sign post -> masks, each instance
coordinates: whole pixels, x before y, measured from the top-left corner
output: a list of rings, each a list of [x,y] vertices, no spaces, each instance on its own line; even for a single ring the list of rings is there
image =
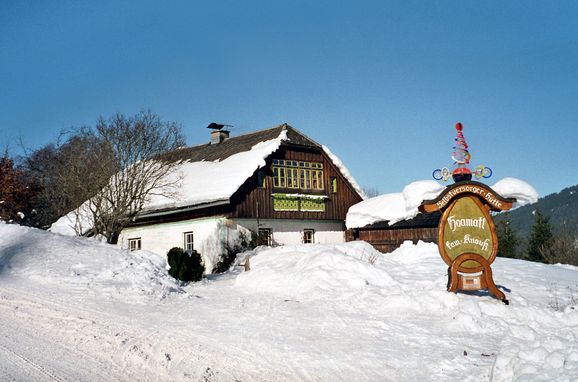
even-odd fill
[[[470,158],[466,143],[461,132],[463,127],[459,124],[455,126],[458,131],[458,136],[452,157],[458,166],[452,175],[455,183],[447,187],[436,199],[423,201],[419,211],[426,212],[443,211],[438,231],[438,246],[441,257],[448,266],[448,282],[447,287],[449,292],[481,290],[488,290],[491,295],[509,305],[504,293],[497,288],[493,279],[491,265],[498,253],[498,242],[496,228],[489,211],[505,211],[511,209],[516,199],[504,198],[489,187],[481,183],[471,180],[472,174],[466,166]],[[491,176],[491,170],[483,166],[478,166],[480,177],[485,177],[486,168]],[[438,173],[450,174],[448,169],[434,171],[434,176]],[[465,151],[466,154],[458,154],[459,150]]]

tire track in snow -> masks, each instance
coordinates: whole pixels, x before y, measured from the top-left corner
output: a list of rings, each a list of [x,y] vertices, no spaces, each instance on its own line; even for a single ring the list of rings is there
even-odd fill
[[[31,368],[38,373],[38,375],[42,376],[41,380],[48,380],[61,382],[65,382],[68,380],[61,377],[35,362],[24,356],[23,356],[1,344],[0,345],[0,353],[4,353],[0,358],[3,360],[1,368],[6,369],[4,362],[14,365],[19,370],[23,372],[26,371],[26,374],[31,377],[30,368]],[[11,372],[8,370],[2,370],[3,372],[7,373]],[[35,380],[38,378],[30,378]]]
[[[89,381],[98,380],[114,381],[135,379],[121,371],[112,363],[108,352],[101,346],[95,346],[104,328],[94,325],[95,321],[78,316],[73,311],[68,312],[53,302],[36,298],[35,300],[25,293],[8,294],[8,289],[3,289],[0,299],[0,371],[1,380],[5,380],[2,375],[4,357],[13,365],[9,375],[27,375],[24,370],[36,370],[40,373],[33,373],[38,378],[26,377],[16,377],[15,380]],[[52,369],[59,370],[56,374]]]

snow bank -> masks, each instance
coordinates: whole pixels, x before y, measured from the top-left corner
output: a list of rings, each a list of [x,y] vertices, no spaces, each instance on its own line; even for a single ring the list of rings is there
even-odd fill
[[[115,246],[97,242],[92,239],[63,236],[40,230],[12,225],[0,225],[0,274],[7,272],[11,275],[44,284],[76,289],[80,288],[107,294],[110,298],[138,300],[143,296],[151,296],[162,299],[172,292],[178,291],[180,287],[165,269],[166,263],[164,258],[151,252],[122,250]]]
[[[538,201],[538,193],[533,187],[524,181],[516,178],[507,177],[493,184],[492,189],[502,196],[508,198],[516,198],[515,208],[528,204],[534,203]]]
[[[428,199],[433,199],[442,192],[445,187],[432,180],[423,180],[414,182],[406,186],[401,193],[396,193],[386,194],[365,200],[350,207],[346,217],[346,224],[347,228],[358,228],[381,221],[389,221],[389,224],[393,224],[399,221],[413,218],[419,213],[418,208],[422,201]]]
[[[578,268],[548,265],[497,257],[492,266],[494,279],[512,303],[508,306],[484,293],[446,293],[447,269],[434,243],[406,243],[388,255],[379,253],[366,243],[359,241],[336,245],[303,245],[272,248],[261,247],[250,253],[252,271],[241,273],[232,272],[181,288],[166,275],[164,259],[146,251],[130,252],[83,238],[72,238],[14,225],[0,224],[0,344],[8,361],[0,364],[0,372],[6,364],[22,365],[20,354],[62,380],[377,380],[418,381],[424,380],[497,381],[527,380],[572,381],[578,374],[578,285]],[[66,357],[43,357],[59,348]],[[75,367],[88,359],[94,367]]]
[[[504,289],[512,304],[507,306],[483,292],[454,294],[446,292],[447,267],[440,257],[435,244],[406,242],[391,254],[379,254],[365,242],[351,242],[341,245],[309,245],[259,250],[251,254],[251,271],[238,275],[235,286],[246,293],[273,294],[292,301],[308,302],[331,301],[359,314],[377,319],[387,331],[388,346],[395,350],[390,358],[399,368],[419,366],[422,373],[404,370],[405,380],[420,380],[438,376],[440,380],[569,380],[578,374],[578,312],[576,303],[578,270],[511,259],[497,258],[493,265],[494,276],[499,288]],[[446,370],[440,373],[440,364]]]
[[[382,287],[392,287],[395,283],[389,275],[373,266],[372,262],[383,256],[367,243],[362,241],[328,246],[328,245],[289,246],[267,249],[262,247],[252,254],[248,254],[251,258],[250,262],[252,270],[239,275],[236,280],[236,287],[258,291],[264,291],[280,293],[295,298],[333,298],[346,296],[357,293],[368,288]],[[262,250],[264,254],[258,255]]]

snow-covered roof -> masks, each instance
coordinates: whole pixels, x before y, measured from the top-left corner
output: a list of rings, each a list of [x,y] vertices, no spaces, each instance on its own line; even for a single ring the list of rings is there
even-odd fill
[[[328,147],[322,145],[323,150],[331,160],[334,165],[339,169],[342,174],[348,181],[352,185],[355,190],[363,199],[367,199],[365,193],[361,187],[360,187],[348,169],[338,157],[330,151]]]
[[[418,213],[418,208],[423,200],[434,198],[442,192],[445,187],[432,180],[423,180],[414,182],[406,186],[401,193],[393,193],[381,195],[365,200],[350,207],[346,219],[346,224],[347,228],[358,228],[381,221],[388,221],[390,225],[399,221],[414,218]]]
[[[266,158],[276,151],[284,141],[289,141],[287,130],[282,128],[266,129],[267,135],[260,132],[248,135],[252,140],[242,135],[240,140],[232,138],[218,144],[210,144],[184,149],[180,159],[181,163],[171,176],[178,179],[179,186],[176,194],[171,196],[153,195],[143,209],[143,213],[156,210],[177,208],[187,206],[192,206],[222,201],[228,201],[235,191],[258,169],[264,166]],[[248,141],[253,145],[243,147],[243,142],[246,146]],[[199,151],[203,152],[204,156],[199,158]]]
[[[140,215],[163,213],[177,209],[223,203],[228,203],[232,196],[254,172],[266,164],[266,159],[277,150],[283,144],[311,147],[323,150],[334,164],[360,195],[364,197],[362,190],[338,157],[302,133],[287,124],[283,124],[272,128],[229,138],[218,144],[205,144],[177,150],[167,154],[164,160],[178,161],[179,165],[170,176],[179,184],[178,189],[171,196],[151,195]],[[72,233],[70,227],[78,222],[77,214],[73,212],[60,219],[52,225],[51,230],[60,233]]]
[[[411,183],[405,187],[401,193],[394,193],[386,194],[365,200],[350,207],[346,219],[346,228],[359,228],[379,222],[387,221],[391,225],[403,220],[414,218],[419,214],[418,208],[422,201],[433,199],[439,195],[446,187],[433,180],[423,180]],[[495,184],[492,189],[505,198],[515,198],[516,202],[513,206],[518,207],[527,204],[535,203],[538,199],[538,194],[532,186],[521,180],[514,178],[504,178]]]

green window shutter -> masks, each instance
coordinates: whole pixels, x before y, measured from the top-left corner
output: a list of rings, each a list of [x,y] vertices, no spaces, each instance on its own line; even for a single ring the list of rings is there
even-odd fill
[[[301,211],[323,212],[325,211],[325,203],[324,199],[316,198],[305,198],[301,199]]]
[[[299,211],[299,200],[296,198],[289,197],[285,195],[281,194],[275,194],[273,197],[273,206],[275,211]]]
[[[337,179],[336,177],[332,177],[330,178],[331,184],[331,189],[332,193],[337,193]]]

